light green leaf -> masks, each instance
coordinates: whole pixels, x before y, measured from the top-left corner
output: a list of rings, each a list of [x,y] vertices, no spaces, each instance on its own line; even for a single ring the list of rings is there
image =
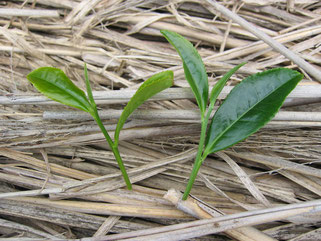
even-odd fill
[[[124,109],[120,117],[115,131],[114,138],[115,146],[119,145],[118,144],[119,138],[119,133],[130,114],[136,109],[144,102],[154,95],[158,93],[167,88],[171,87],[173,84],[173,71],[165,71],[154,75],[143,83],[139,88],[134,95],[130,100]]]
[[[203,116],[205,114],[208,98],[208,79],[205,67],[203,62],[198,52],[189,41],[180,35],[174,32],[166,30],[161,30],[161,32],[172,46],[174,47],[180,56],[183,62],[183,66],[185,73],[186,78],[194,94],[199,107]]]
[[[213,103],[213,106],[217,98],[223,89],[226,83],[235,72],[244,65],[247,63],[241,63],[233,68],[222,77],[214,86],[211,92],[210,97],[210,103]]]
[[[253,75],[245,79],[233,89],[226,99],[216,112],[211,122],[206,138],[204,154],[205,155],[225,149],[241,141],[258,130],[274,117],[283,103],[286,97],[295,87],[304,75],[292,70],[283,68],[277,68]]]
[[[50,67],[42,67],[33,71],[27,75],[27,79],[33,84],[36,89],[44,95],[51,99],[66,105],[80,109],[86,112],[91,112],[91,105],[88,100],[84,92],[75,85],[72,82],[65,74],[62,70],[56,68]]]
[[[84,66],[84,70],[85,80],[87,92],[88,99],[91,104],[93,108],[96,108],[96,104],[94,100],[91,87],[88,75],[87,65],[85,62]]]

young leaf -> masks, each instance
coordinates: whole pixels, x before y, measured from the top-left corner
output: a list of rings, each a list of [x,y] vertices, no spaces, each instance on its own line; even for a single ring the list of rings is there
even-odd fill
[[[253,75],[245,79],[238,85],[234,88],[220,107],[215,114],[211,122],[206,139],[204,154],[206,155],[229,147],[243,140],[247,137],[255,132],[272,119],[282,105],[286,97],[295,87],[303,77],[302,74],[292,70],[283,68],[277,68]]]
[[[165,37],[171,45],[173,45],[176,50],[180,56],[183,62],[183,66],[186,78],[192,89],[201,112],[204,116],[206,109],[208,98],[208,79],[204,64],[199,54],[190,42],[180,35],[174,32],[166,30],[161,30],[161,32]]]
[[[85,80],[87,92],[88,99],[91,104],[93,108],[96,108],[96,104],[93,97],[92,90],[90,85],[90,81],[89,80],[87,66],[85,62],[84,66],[84,70]]]
[[[214,104],[217,98],[223,89],[226,83],[233,74],[240,68],[247,63],[241,63],[233,68],[222,77],[214,86],[211,92],[210,97],[210,103],[212,103]]]
[[[119,145],[118,144],[119,136],[120,131],[127,119],[133,111],[137,108],[145,101],[154,95],[158,93],[167,88],[171,87],[173,84],[173,71],[165,71],[154,75],[144,82],[138,89],[134,95],[130,100],[124,109],[118,121],[114,136],[115,146]]]
[[[86,112],[90,112],[92,107],[87,98],[84,92],[75,85],[72,82],[65,74],[62,70],[56,68],[50,67],[42,67],[33,71],[27,75],[27,79],[34,85],[37,90],[49,98],[56,101],[66,105],[80,109]]]

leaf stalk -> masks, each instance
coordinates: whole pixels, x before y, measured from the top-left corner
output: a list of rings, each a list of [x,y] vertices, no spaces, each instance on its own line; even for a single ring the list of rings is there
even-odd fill
[[[198,173],[200,167],[203,162],[206,158],[208,154],[204,154],[203,152],[207,129],[208,123],[210,117],[214,107],[215,101],[211,101],[206,116],[202,115],[201,122],[202,122],[201,129],[201,134],[199,143],[198,150],[194,163],[194,166],[192,171],[190,177],[189,181],[183,195],[182,200],[186,200],[191,190],[193,184]]]
[[[129,178],[124,165],[121,157],[119,152],[118,145],[115,145],[104,126],[100,118],[96,107],[94,110],[93,117],[100,128],[100,129],[105,137],[105,138],[109,145],[111,149],[118,164],[125,182],[128,190],[132,190],[132,185]]]

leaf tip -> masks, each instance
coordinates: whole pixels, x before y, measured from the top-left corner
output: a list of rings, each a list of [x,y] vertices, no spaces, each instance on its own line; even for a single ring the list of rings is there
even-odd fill
[[[167,33],[171,31],[163,29],[159,31],[161,32],[161,34],[165,35]]]

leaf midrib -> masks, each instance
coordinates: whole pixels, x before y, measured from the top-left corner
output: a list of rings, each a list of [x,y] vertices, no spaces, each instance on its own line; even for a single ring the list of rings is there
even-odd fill
[[[79,100],[71,91],[70,93],[67,87],[67,90],[66,90],[60,86],[58,85],[56,85],[45,79],[44,79],[37,77],[32,77],[38,80],[39,81],[44,81],[48,84],[68,93],[68,95],[72,96],[74,100],[75,98],[79,104],[80,102],[82,107],[83,106],[84,111],[86,109],[87,113],[89,111],[88,107],[81,102]],[[48,98],[53,99],[47,95],[49,94],[44,93]],[[59,100],[55,99],[55,101],[61,102]],[[82,91],[81,89],[78,90]],[[86,101],[86,98],[85,99]]]

